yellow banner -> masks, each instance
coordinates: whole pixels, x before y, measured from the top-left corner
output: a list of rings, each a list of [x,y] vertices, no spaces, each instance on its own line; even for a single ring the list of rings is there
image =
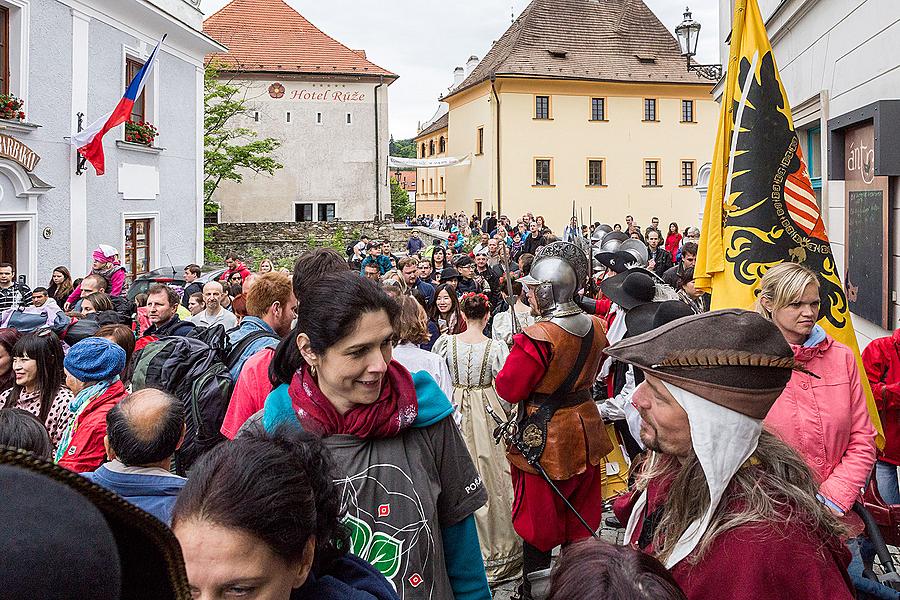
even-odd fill
[[[712,310],[732,307],[751,308],[755,301],[754,289],[768,268],[785,261],[801,262],[820,274],[822,308],[819,323],[833,338],[854,350],[868,402],[869,413],[878,432],[878,446],[883,447],[883,431],[861,360],[846,298],[792,119],[791,111],[756,0],[736,0],[727,70],[696,266],[696,286],[712,293]]]

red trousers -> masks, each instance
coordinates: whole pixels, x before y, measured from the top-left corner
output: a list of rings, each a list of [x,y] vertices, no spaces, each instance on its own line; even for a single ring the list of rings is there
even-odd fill
[[[514,528],[523,540],[542,551],[548,551],[559,545],[589,537],[590,533],[541,476],[524,472],[510,465],[514,494],[512,516]],[[556,486],[595,531],[599,528],[602,516],[601,476],[600,467],[588,466],[586,472],[566,480],[554,482]]]

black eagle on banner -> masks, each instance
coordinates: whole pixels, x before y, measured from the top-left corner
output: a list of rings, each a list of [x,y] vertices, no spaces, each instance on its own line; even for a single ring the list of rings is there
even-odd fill
[[[749,82],[743,107],[736,96],[734,103],[733,152],[730,189],[723,213],[723,238],[726,269],[731,269],[737,282],[754,287],[769,267],[788,261],[802,263],[820,274],[821,318],[826,318],[836,329],[847,325],[847,303],[821,217],[797,135],[792,126],[786,97],[779,80],[771,50],[761,57],[758,69],[754,74],[746,57],[741,60],[737,87],[743,91]]]

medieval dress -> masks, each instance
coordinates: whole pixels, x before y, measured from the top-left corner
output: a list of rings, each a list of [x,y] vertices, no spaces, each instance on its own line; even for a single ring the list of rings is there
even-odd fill
[[[519,576],[522,557],[521,541],[514,531],[511,518],[513,493],[504,446],[494,443],[493,432],[497,425],[486,409],[487,405],[502,419],[506,420],[508,405],[499,398],[493,386],[494,379],[504,363],[509,351],[504,343],[489,339],[477,344],[464,343],[456,336],[443,335],[437,340],[432,351],[441,356],[447,361],[454,387],[453,402],[462,414],[461,426],[463,437],[489,496],[488,502],[474,513],[488,580],[491,585]]]

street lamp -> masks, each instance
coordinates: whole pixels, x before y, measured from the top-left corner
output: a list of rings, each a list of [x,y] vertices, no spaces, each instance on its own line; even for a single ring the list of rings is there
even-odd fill
[[[692,14],[689,8],[685,7],[684,20],[674,29],[681,49],[681,55],[686,58],[688,72],[694,71],[700,77],[716,81],[720,79],[722,75],[722,64],[700,65],[691,62],[692,57],[696,55],[696,51],[701,27],[700,23],[692,19]]]

